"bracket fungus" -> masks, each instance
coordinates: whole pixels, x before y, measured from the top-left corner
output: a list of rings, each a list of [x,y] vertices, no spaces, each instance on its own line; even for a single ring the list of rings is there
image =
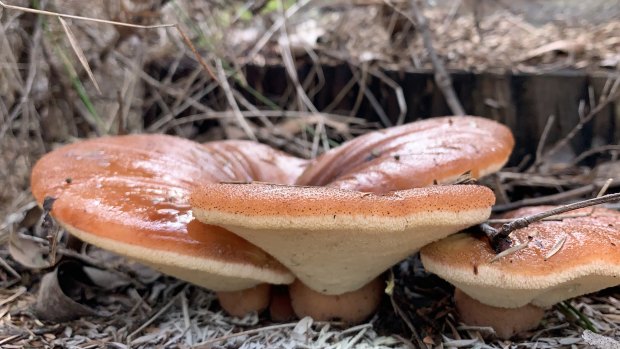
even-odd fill
[[[203,224],[193,218],[189,203],[189,196],[193,188],[212,182],[257,180],[279,183],[292,183],[305,167],[306,161],[293,157],[264,145],[246,141],[230,141],[214,142],[203,145],[176,137],[161,135],[131,135],[125,136],[97,138],[61,147],[42,157],[33,168],[31,180],[32,191],[40,206],[46,197],[57,198],[50,213],[68,232],[89,243],[140,261],[165,273],[218,292],[220,296],[235,296],[227,293],[250,289],[262,283],[289,284],[295,278],[284,266],[260,249],[224,229]],[[267,307],[269,293],[265,296],[264,287],[255,287],[256,291],[264,299],[257,309]],[[249,310],[242,307],[236,315]]]
[[[345,189],[377,193],[428,186],[434,184],[451,184],[462,175],[468,172],[476,179],[497,171],[502,168],[508,159],[514,145],[514,139],[511,132],[506,126],[485,118],[469,116],[429,118],[428,119],[369,133],[349,141],[319,157],[311,163],[297,181],[298,185],[325,185]]]
[[[471,226],[487,218],[494,198],[488,189],[474,186],[438,187],[391,193],[393,191],[424,187],[437,183],[451,183],[468,171],[475,179],[502,168],[515,144],[510,130],[499,123],[483,118],[467,116],[435,118],[373,132],[350,141],[314,160],[296,181],[300,187],[265,186],[256,184],[240,186],[228,185],[212,185],[200,188],[192,197],[195,214],[202,221],[229,229],[265,250],[289,268],[299,279],[290,290],[293,307],[298,316],[312,315],[320,319],[335,317],[355,322],[372,313],[374,308],[350,317],[356,311],[347,307],[355,297],[377,300],[369,293],[381,291],[372,280],[388,268],[426,244],[458,231],[457,226]],[[299,305],[312,301],[328,305],[329,312]],[[328,188],[306,188],[300,186],[324,186]]]
[[[327,295],[339,295],[357,290],[365,286],[390,267],[427,244],[487,219],[495,199],[492,191],[485,187],[473,185],[437,186],[392,192],[383,194],[365,193],[328,187],[313,187],[278,185],[259,183],[221,184],[206,184],[191,193],[191,202],[195,217],[202,222],[219,226],[231,231],[263,249],[291,270],[298,279],[314,291]],[[296,303],[293,298],[296,293],[290,292],[294,308]]]
[[[473,325],[493,326],[498,336],[508,338],[519,332],[536,327],[544,314],[543,309],[564,300],[620,284],[620,212],[603,208],[585,208],[563,215],[555,216],[553,220],[535,222],[526,227],[512,232],[511,239],[514,246],[526,245],[500,258],[493,251],[486,236],[476,236],[470,233],[460,233],[421,248],[421,257],[425,268],[456,286],[455,301],[463,322]],[[539,206],[519,209],[506,214],[502,218],[512,219],[544,211],[550,207]]]
[[[315,159],[307,168],[297,181],[297,185],[319,185],[365,192],[381,193],[427,186],[437,183],[451,183],[457,180],[465,173],[476,179],[497,171],[506,163],[514,145],[514,139],[510,130],[506,127],[494,121],[478,117],[464,116],[432,118],[369,133],[347,142]],[[332,306],[337,308],[338,302],[347,303],[345,295],[339,295],[332,300]],[[296,283],[295,294],[290,295],[293,299],[302,293],[303,283]],[[323,295],[320,301],[325,303],[329,296]],[[309,289],[302,294],[312,295],[313,291]],[[297,313],[301,316],[312,315],[308,312]]]

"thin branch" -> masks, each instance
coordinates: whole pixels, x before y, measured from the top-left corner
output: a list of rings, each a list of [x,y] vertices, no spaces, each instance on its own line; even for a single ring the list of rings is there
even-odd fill
[[[25,12],[57,17],[84,20],[93,22],[109,24],[134,28],[147,29],[152,29],[168,27],[173,27],[177,24],[169,24],[147,25],[140,25],[127,23],[108,20],[87,17],[74,15],[65,14],[54,12],[23,7],[19,6],[12,5],[8,5],[1,1],[0,2],[0,7]]]
[[[412,16],[405,16],[417,24],[423,39],[424,45],[432,62],[434,69],[434,75],[436,83],[443,93],[447,103],[453,114],[461,116],[466,114],[453,88],[451,79],[433,46],[428,21],[421,11],[416,0],[410,0]],[[415,22],[410,18],[415,16]]]
[[[612,102],[619,98],[620,98],[620,78],[617,78],[614,82],[608,94],[601,97],[599,103],[592,107],[592,109],[585,116],[581,117],[578,123],[569,131],[567,135],[554,144],[551,148],[544,153],[542,157],[536,159],[535,163],[531,167],[536,167],[542,163],[546,159],[557,152],[557,151],[563,147],[579,133],[585,125],[589,122],[599,113]]]
[[[538,158],[539,159],[543,157],[543,152],[544,146],[549,135],[551,128],[555,121],[555,115],[551,114],[548,118],[540,138],[536,149],[535,158],[535,162],[538,162]],[[533,169],[534,167],[530,168]]]
[[[545,211],[516,219],[503,225],[499,230],[494,228],[487,224],[481,224],[480,227],[483,232],[489,237],[491,245],[496,252],[500,253],[510,247],[510,243],[509,236],[513,231],[527,227],[532,223],[549,217],[578,209],[620,200],[620,192],[599,197],[561,206]]]
[[[580,162],[589,157],[598,153],[607,152],[620,152],[620,145],[604,145],[602,146],[601,146],[589,149],[583,152],[574,158],[571,163],[570,166],[571,167],[578,165]]]
[[[180,27],[177,23],[173,27],[178,31],[186,45],[189,47],[200,64],[214,81],[219,82],[215,75],[213,71],[199,53],[192,43],[190,39],[186,34]]]
[[[493,208],[493,212],[502,212],[511,210],[526,206],[530,206],[554,203],[555,202],[561,202],[571,198],[578,197],[585,194],[591,193],[597,187],[593,184],[587,185],[570,190],[554,194],[540,197],[528,198],[504,204],[496,205]]]
[[[248,138],[252,140],[257,140],[253,130],[248,121],[244,118],[238,105],[231,91],[231,87],[227,79],[226,74],[223,68],[221,60],[218,58],[216,61],[216,67],[220,80],[221,86],[225,94],[227,100],[233,111],[236,120],[238,124],[242,129],[245,133]]]

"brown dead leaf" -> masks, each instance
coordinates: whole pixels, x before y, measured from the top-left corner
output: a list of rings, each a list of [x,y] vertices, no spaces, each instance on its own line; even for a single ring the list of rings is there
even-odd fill
[[[43,277],[34,307],[34,311],[41,320],[59,322],[72,320],[84,316],[93,316],[98,314],[95,310],[85,305],[80,303],[82,294],[89,288],[91,283],[88,277],[84,272],[81,265],[74,261],[62,261],[54,270]]]
[[[9,252],[12,258],[19,263],[28,268],[35,269],[43,269],[51,266],[47,258],[48,252],[47,254],[48,249],[38,242],[34,240],[28,239],[21,236],[15,232],[11,232],[9,239]]]

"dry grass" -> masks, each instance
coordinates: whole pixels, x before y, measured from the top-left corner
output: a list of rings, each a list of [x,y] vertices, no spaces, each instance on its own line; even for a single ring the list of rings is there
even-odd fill
[[[390,118],[366,83],[371,76],[384,82],[396,96],[402,96],[402,89],[378,68],[431,68],[421,40],[401,13],[409,9],[398,1],[320,2],[267,1],[262,9],[259,1],[160,1],[156,0],[86,1],[32,1],[43,10],[150,26],[165,23],[178,24],[181,31],[166,27],[136,28],[66,18],[74,43],[69,40],[66,28],[56,17],[0,8],[0,214],[1,242],[6,242],[9,233],[34,234],[36,218],[28,190],[29,170],[39,156],[59,145],[80,138],[138,132],[163,132],[203,141],[225,138],[253,138],[307,158],[377,126],[354,117],[362,101],[371,104],[387,126],[392,118],[402,121],[406,107],[403,98],[397,98],[399,117]],[[273,325],[256,316],[235,320],[222,314],[210,292],[164,277],[146,276],[141,286],[124,284],[109,290],[90,286],[82,297],[102,315],[64,323],[40,322],[32,311],[41,276],[48,270],[24,268],[4,247],[0,251],[0,344],[2,348],[40,347],[119,348],[180,347],[305,347],[364,348],[427,347],[526,348],[587,347],[581,335],[585,327],[610,337],[620,338],[620,304],[618,290],[580,298],[548,311],[543,327],[512,342],[501,342],[488,335],[488,329],[459,326],[449,300],[450,287],[422,273],[414,258],[398,267],[394,300],[402,318],[395,316],[392,304],[384,304],[380,313],[367,324],[345,330],[337,324],[313,323],[305,318],[297,323]],[[435,37],[434,47],[449,68],[478,70],[501,69],[529,71],[572,67],[593,69],[618,67],[620,60],[619,22],[532,25],[521,16],[505,9],[480,17],[477,29],[471,8],[451,6],[425,9]],[[282,96],[268,96],[246,84],[246,64],[282,63],[286,71]],[[322,66],[336,62],[347,62],[354,75],[345,88],[319,113],[312,101],[326,83]],[[101,268],[133,276],[136,271],[96,249],[80,260],[95,261]],[[301,80],[295,68],[301,59],[313,63],[308,79]],[[352,110],[337,110],[341,99],[358,90]],[[518,185],[525,177],[507,171],[498,181]],[[185,33],[204,60],[199,62],[181,33]],[[542,178],[553,182],[573,180],[547,173]],[[4,2],[27,7],[32,2],[12,0]],[[414,326],[408,329],[404,317]]]

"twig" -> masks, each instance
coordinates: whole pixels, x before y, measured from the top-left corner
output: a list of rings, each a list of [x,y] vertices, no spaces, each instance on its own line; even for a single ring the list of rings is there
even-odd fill
[[[132,337],[139,333],[146,328],[151,324],[160,316],[165,313],[182,295],[184,295],[189,286],[190,285],[186,285],[180,292],[169,300],[167,304],[166,304],[159,310],[150,318],[134,331],[128,335],[126,339],[129,346],[131,345],[133,341]]]
[[[216,66],[220,80],[221,86],[225,94],[226,98],[232,109],[234,113],[235,118],[238,124],[243,130],[248,138],[252,140],[257,140],[253,130],[248,121],[244,118],[238,105],[231,91],[231,87],[228,81],[220,59],[218,58],[216,61]]]
[[[481,224],[480,227],[483,232],[489,237],[492,248],[498,253],[500,253],[510,247],[509,236],[513,231],[527,227],[532,223],[549,217],[570,211],[596,205],[620,200],[620,193],[616,193],[565,205],[549,210],[516,219],[509,223],[504,224],[499,230],[494,228],[487,224]]]
[[[61,228],[56,224],[52,217],[50,213],[53,208],[53,205],[56,200],[57,199],[53,197],[48,196],[44,198],[43,205],[43,219],[41,223],[41,228],[45,234],[48,242],[49,252],[49,262],[52,266],[56,264],[56,257],[58,249],[58,237],[61,232]]]
[[[187,295],[184,291],[181,297],[182,309],[182,310],[185,329],[186,337],[186,343],[190,343],[190,344],[194,342],[193,339],[191,328],[191,324],[188,304]]]
[[[548,118],[541,135],[536,149],[535,156],[535,162],[537,162],[542,157],[544,146],[549,135],[551,128],[555,121],[555,115],[551,114]],[[533,170],[535,168],[533,167],[529,169]]]
[[[265,331],[295,327],[299,322],[293,322],[295,323],[290,323],[267,326],[240,332],[234,333],[219,337],[210,339],[200,343],[192,347],[192,349],[205,349],[212,348],[211,344],[227,340],[231,338],[258,333]]]
[[[543,161],[563,147],[581,131],[585,124],[589,122],[610,103],[620,97],[620,78],[617,78],[614,82],[609,90],[609,93],[605,96],[601,96],[599,103],[592,107],[586,116],[580,116],[579,122],[568,132],[569,133],[557,142],[539,158],[537,158],[532,167],[538,167]]]
[[[65,14],[54,12],[23,7],[19,6],[5,4],[3,1],[0,1],[0,7],[8,9],[18,10],[19,11],[57,17],[84,20],[93,22],[109,24],[134,28],[147,29],[152,29],[168,27],[173,27],[176,25],[174,24],[142,25],[139,25],[115,21],[93,18],[81,16]]]
[[[390,274],[389,278],[388,285],[392,285],[385,289],[387,294],[388,294],[391,304],[395,312],[407,326],[416,340],[420,348],[424,348],[425,347],[424,343],[421,339],[415,327],[409,318],[407,314],[403,311],[394,298],[393,286],[394,284],[394,274],[393,270],[390,270]]]
[[[451,79],[444,66],[433,47],[428,21],[421,11],[417,3],[417,0],[412,0],[410,1],[412,13],[415,18],[419,29],[422,35],[425,47],[432,62],[434,69],[434,75],[436,83],[443,93],[447,103],[451,110],[456,115],[465,115],[465,112],[453,88]]]
[[[21,280],[21,274],[20,274],[14,269],[2,258],[0,258],[0,266],[1,266],[9,273],[14,276],[17,280]]]
[[[587,150],[583,152],[574,158],[569,166],[569,167],[573,167],[577,165],[582,161],[587,158],[595,154],[605,152],[620,152],[620,145],[602,145],[604,146],[595,147]]]
[[[512,202],[505,204],[495,205],[492,210],[495,212],[502,212],[512,210],[520,207],[537,205],[546,204],[565,201],[567,199],[577,197],[592,192],[596,187],[593,183],[588,185],[584,186],[563,192],[545,196],[533,198],[528,198]]]
[[[0,306],[2,306],[9,303],[13,301],[25,293],[26,293],[27,289],[26,287],[20,286],[14,294],[0,301]]]
[[[180,27],[177,23],[173,27],[178,31],[186,45],[189,47],[200,64],[214,81],[219,82],[215,75],[213,71],[209,66],[204,60],[192,43],[190,39]]]
[[[405,122],[405,118],[407,113],[407,104],[405,100],[404,93],[402,87],[395,81],[388,76],[382,71],[376,68],[371,68],[369,71],[370,74],[376,77],[389,86],[393,89],[395,95],[397,100],[397,104],[399,108],[399,113],[395,125],[401,125]]]

